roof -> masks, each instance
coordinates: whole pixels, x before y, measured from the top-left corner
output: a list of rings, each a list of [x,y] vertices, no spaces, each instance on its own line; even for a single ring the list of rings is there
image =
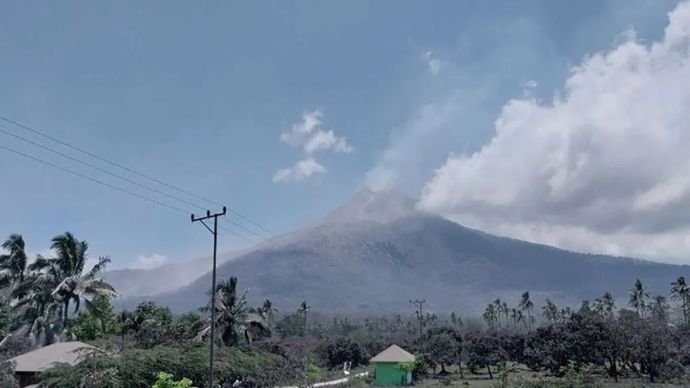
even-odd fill
[[[14,372],[40,372],[55,366],[55,364],[62,363],[66,363],[70,365],[76,365],[81,361],[81,357],[85,355],[89,350],[98,349],[83,342],[75,341],[71,342],[65,342],[52,344],[21,355],[8,360],[14,363]]]
[[[371,359],[370,362],[411,362],[415,361],[415,356],[398,346],[394,344],[383,351]]]

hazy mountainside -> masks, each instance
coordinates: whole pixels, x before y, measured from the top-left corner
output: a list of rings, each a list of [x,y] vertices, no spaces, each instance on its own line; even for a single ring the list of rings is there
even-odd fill
[[[626,294],[637,277],[650,286],[651,292],[667,295],[670,282],[688,271],[688,267],[606,256],[575,253],[550,247],[492,235],[468,228],[439,217],[420,213],[414,210],[414,201],[392,190],[377,192],[363,190],[317,225],[282,237],[218,267],[219,280],[237,275],[241,289],[247,289],[250,302],[257,304],[268,297],[283,311],[293,310],[304,299],[315,309],[330,311],[392,312],[409,310],[408,298],[426,298],[429,308],[438,311],[476,311],[497,296],[517,302],[518,294],[530,290],[536,304],[542,303],[545,295],[563,303],[578,303],[583,299],[598,297],[608,290],[619,297],[619,306],[627,301]],[[194,282],[175,291],[158,295],[154,299],[170,306],[176,311],[185,311],[205,304],[211,276],[206,274]]]
[[[212,258],[208,256],[179,263],[170,263],[151,269],[121,269],[106,271],[103,275],[106,280],[115,287],[122,298],[153,295],[174,290],[190,283],[211,270]],[[248,251],[238,251],[219,255],[218,259],[219,263],[223,263]]]

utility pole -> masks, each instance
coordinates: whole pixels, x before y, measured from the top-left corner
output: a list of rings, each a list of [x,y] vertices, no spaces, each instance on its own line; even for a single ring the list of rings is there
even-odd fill
[[[409,303],[415,305],[417,309],[416,314],[418,318],[419,322],[419,330],[420,339],[423,338],[423,322],[424,318],[423,313],[423,304],[427,301],[425,300],[421,300],[418,299],[414,300],[409,300]]]
[[[224,206],[221,213],[216,213],[212,214],[208,209],[206,215],[198,218],[193,214],[191,216],[192,223],[199,221],[213,234],[213,262],[212,277],[211,300],[211,320],[210,333],[209,356],[209,380],[208,387],[213,388],[213,375],[214,351],[215,329],[215,317],[216,313],[215,308],[215,302],[216,274],[218,225],[218,217],[226,215],[226,207]],[[203,221],[213,218],[213,230]]]

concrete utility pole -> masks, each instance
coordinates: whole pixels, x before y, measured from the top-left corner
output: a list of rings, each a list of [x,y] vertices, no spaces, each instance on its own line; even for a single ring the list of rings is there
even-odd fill
[[[196,218],[194,214],[191,215],[191,223],[199,221],[213,234],[213,262],[212,277],[211,300],[211,319],[210,334],[209,357],[209,380],[208,387],[213,388],[213,366],[214,358],[215,320],[216,311],[215,310],[215,305],[216,271],[217,255],[218,217],[226,215],[226,207],[224,206],[221,213],[212,214],[208,209],[205,216]],[[213,218],[213,230],[203,221]]]
[[[423,312],[423,304],[427,301],[425,300],[421,300],[415,299],[417,300],[409,300],[409,304],[414,304],[417,308],[417,309],[416,313],[419,321],[419,330],[420,340],[423,336],[423,323],[424,319]]]

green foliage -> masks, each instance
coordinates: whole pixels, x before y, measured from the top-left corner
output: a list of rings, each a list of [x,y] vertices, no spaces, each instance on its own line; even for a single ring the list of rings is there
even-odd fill
[[[153,301],[148,300],[140,303],[136,308],[130,317],[131,323],[131,329],[136,331],[143,322],[151,320],[164,325],[167,325],[171,323],[173,318],[170,309],[165,306],[159,306]]]
[[[13,315],[11,310],[8,305],[0,304],[0,339],[4,338],[7,334],[13,320]]]
[[[71,388],[78,387],[85,381],[106,371],[110,371],[111,385],[105,385],[114,388],[150,388],[158,379],[157,371],[166,371],[176,376],[185,376],[192,381],[203,382],[207,377],[208,347],[202,344],[183,346],[158,346],[152,349],[133,349],[117,356],[99,353],[87,358],[75,367],[62,365],[51,369],[40,375],[41,383],[50,388]],[[237,348],[218,348],[215,366],[215,376],[218,384],[249,379],[259,382],[261,386],[274,385],[283,379],[284,358],[259,351],[244,351]]]
[[[364,350],[360,346],[358,343],[348,338],[340,337],[340,338],[323,343],[318,350],[320,357],[328,368],[337,368],[343,366],[344,362],[352,362],[351,366],[354,367],[365,364],[367,361]]]
[[[318,382],[321,378],[321,372],[320,368],[316,365],[309,363],[306,368],[305,375],[307,385],[310,386]]]
[[[305,332],[304,319],[302,314],[296,313],[292,313],[284,316],[276,325],[276,330],[282,338],[300,336],[304,336]]]
[[[178,381],[173,380],[174,375],[164,372],[159,372],[157,380],[151,388],[192,388],[192,381],[187,378],[183,378]]]
[[[0,363],[0,387],[7,388],[19,388],[19,384],[14,377],[14,373],[13,366],[10,362],[6,361]]]
[[[91,341],[103,336],[98,319],[89,313],[81,312],[73,322],[72,320],[70,329],[77,339],[84,341]]]

